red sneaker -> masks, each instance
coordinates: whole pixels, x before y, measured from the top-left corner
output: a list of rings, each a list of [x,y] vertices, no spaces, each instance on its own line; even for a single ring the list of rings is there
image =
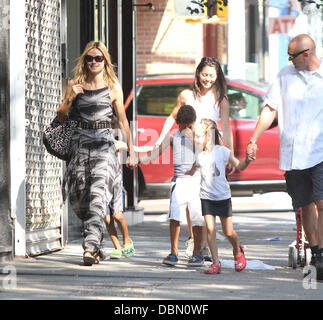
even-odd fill
[[[241,251],[241,255],[238,257],[234,257],[235,263],[235,270],[239,272],[243,270],[244,268],[245,270],[246,264],[246,260],[245,258],[243,249],[241,245],[239,243],[239,247]]]
[[[221,263],[220,260],[218,265],[214,264],[211,264],[208,269],[205,269],[204,272],[206,274],[219,274],[221,271]]]

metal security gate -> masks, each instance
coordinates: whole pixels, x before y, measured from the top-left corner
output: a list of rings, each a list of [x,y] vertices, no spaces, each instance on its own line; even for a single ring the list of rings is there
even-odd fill
[[[61,192],[61,184],[63,168],[63,162],[51,156],[46,152],[42,142],[42,134],[45,127],[53,118],[61,100],[62,93],[61,64],[61,0],[25,0],[26,60],[25,66],[26,78],[25,94],[26,104],[25,114],[26,120],[26,240],[26,255],[34,255],[62,248],[62,232],[63,206]]]

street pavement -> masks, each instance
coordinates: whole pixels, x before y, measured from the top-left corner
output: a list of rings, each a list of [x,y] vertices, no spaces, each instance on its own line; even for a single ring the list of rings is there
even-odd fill
[[[213,300],[321,300],[323,296],[323,284],[309,277],[304,278],[302,268],[293,269],[288,266],[288,250],[290,243],[296,239],[295,216],[294,212],[288,210],[288,198],[278,194],[275,203],[280,203],[282,212],[277,211],[278,207],[271,211],[261,209],[272,201],[256,198],[255,205],[245,199],[234,199],[234,213],[233,217],[234,227],[243,246],[247,260],[247,269],[237,273],[233,268],[232,248],[226,239],[218,240],[220,258],[223,262],[222,273],[217,275],[205,275],[203,271],[205,267],[187,267],[187,259],[184,255],[188,232],[186,224],[181,227],[179,263],[174,267],[162,266],[161,261],[170,252],[168,224],[166,220],[167,201],[158,200],[139,203],[144,206],[145,212],[144,222],[129,227],[130,235],[134,242],[136,251],[134,256],[117,260],[106,259],[98,264],[90,267],[83,266],[82,257],[81,237],[71,240],[63,250],[39,256],[26,258],[17,258],[0,266],[0,300],[114,300],[123,305],[126,301],[175,300],[190,300],[201,301],[206,304]],[[107,257],[113,248],[107,235],[105,241]],[[245,206],[243,212],[238,212],[239,206],[248,202],[250,207]],[[116,312],[127,312],[119,308]],[[216,227],[221,230],[219,221]]]

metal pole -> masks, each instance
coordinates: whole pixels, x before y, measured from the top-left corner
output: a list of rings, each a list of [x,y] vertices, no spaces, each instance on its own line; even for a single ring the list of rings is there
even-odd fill
[[[122,52],[123,50],[122,41],[122,0],[118,0],[118,6],[117,11],[118,19],[117,30],[117,34],[118,54],[118,59],[117,63],[118,67],[118,78],[121,85],[121,87],[123,83],[122,74]]]
[[[27,125],[25,117],[25,37],[25,7],[21,5],[21,0],[10,0],[10,46],[9,50],[10,54],[10,143],[10,201],[11,211],[10,209],[11,218],[14,219],[14,254],[17,256],[25,256],[26,252],[26,164],[25,125]],[[6,30],[1,30],[2,34]]]
[[[133,16],[132,34],[133,42],[133,61],[132,65],[133,69],[133,99],[132,120],[132,134],[133,142],[136,146],[137,144],[137,109],[136,88],[136,5],[136,0],[133,0],[132,12]],[[139,180],[137,178],[138,174],[137,169],[134,169],[134,176],[133,183],[134,193],[134,207],[135,207],[137,203],[138,189],[137,181]]]
[[[98,9],[97,7],[98,13],[98,40],[101,41],[102,41],[103,37],[103,5],[102,0],[98,0]]]
[[[109,52],[110,52],[109,41],[110,41],[109,36],[108,30],[109,28],[109,22],[108,5],[108,1],[110,0],[105,0],[105,26],[104,31],[105,39],[105,43],[107,47]]]
[[[257,53],[258,53],[259,59],[259,68],[258,66],[259,74],[259,79],[265,80],[265,74],[264,55],[264,44],[263,35],[264,17],[264,4],[263,0],[259,0],[258,2],[259,22],[259,36],[257,36],[257,41],[259,41],[259,49]]]
[[[61,43],[61,55],[62,77],[62,88],[61,95],[64,96],[67,85],[68,80],[67,71],[67,65],[68,61],[67,56],[67,15],[66,0],[61,0],[61,23],[60,27]],[[61,236],[62,234],[61,242],[63,248],[68,243],[68,203],[65,203],[63,208],[61,220]]]
[[[229,0],[228,5],[228,76],[232,78],[236,78],[245,79],[246,75],[246,52],[246,48],[245,41],[246,43],[245,28],[245,0],[235,0],[234,2]]]

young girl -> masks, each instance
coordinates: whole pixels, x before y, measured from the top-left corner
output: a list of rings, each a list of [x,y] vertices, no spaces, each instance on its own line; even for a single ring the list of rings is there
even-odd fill
[[[247,159],[242,162],[235,158],[231,150],[223,145],[222,139],[215,122],[209,119],[202,119],[200,125],[196,128],[195,139],[197,150],[196,162],[192,168],[190,174],[194,172],[196,167],[200,167],[201,175],[201,184],[200,195],[202,206],[202,213],[206,223],[208,244],[212,255],[212,263],[209,268],[205,270],[205,274],[217,274],[221,272],[221,264],[218,257],[218,252],[216,236],[216,227],[215,218],[219,215],[222,226],[222,231],[232,245],[236,271],[242,271],[246,266],[246,261],[243,250],[238,241],[237,235],[233,228],[232,219],[232,215],[231,194],[229,185],[226,179],[225,172],[226,165],[229,161],[237,170],[243,170],[248,166],[249,162]]]

